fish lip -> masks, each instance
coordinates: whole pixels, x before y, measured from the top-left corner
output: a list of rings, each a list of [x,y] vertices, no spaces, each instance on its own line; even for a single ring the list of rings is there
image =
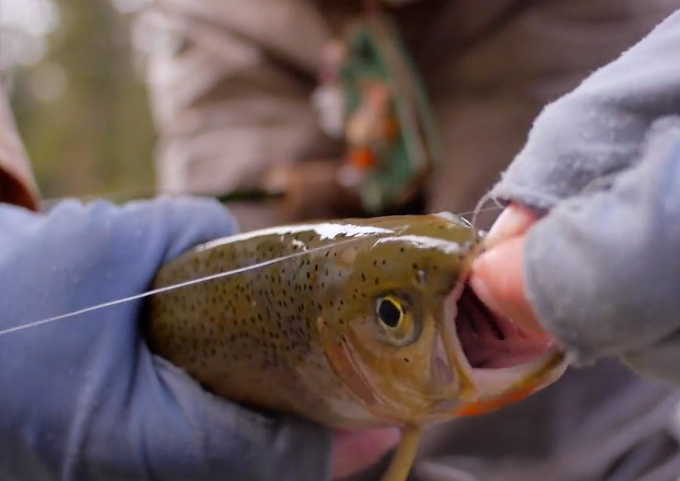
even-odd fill
[[[533,378],[533,382],[536,386],[547,385],[561,376],[567,368],[568,363],[564,351],[553,341],[546,345],[542,354],[537,354],[527,361],[504,367],[473,367],[469,359],[459,335],[458,322],[462,322],[462,311],[466,306],[460,306],[463,296],[474,294],[468,283],[469,276],[466,276],[457,287],[446,297],[444,312],[444,321],[447,325],[446,332],[442,332],[441,336],[449,334],[454,353],[454,359],[448,360],[448,364],[457,363],[450,369],[462,371],[471,380],[477,397],[499,394],[519,383]],[[503,326],[511,326],[522,329],[509,319],[501,319],[487,310],[487,314],[495,321],[502,321]]]

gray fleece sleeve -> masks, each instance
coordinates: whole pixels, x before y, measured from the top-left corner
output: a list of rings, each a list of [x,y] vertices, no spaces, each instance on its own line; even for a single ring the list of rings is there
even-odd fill
[[[573,91],[548,105],[536,119],[524,147],[504,174],[500,183],[494,187],[490,195],[501,201],[517,200],[539,211],[547,211],[561,200],[578,194],[588,187],[596,188],[603,176],[609,177],[630,167],[638,161],[643,140],[652,122],[661,117],[680,114],[680,10],[678,10],[641,41],[614,61],[595,72]]]
[[[525,272],[528,296],[542,323],[567,347],[577,365],[604,356],[619,356],[633,368],[647,375],[680,384],[680,118],[660,118],[680,113],[680,13],[674,13],[650,35],[611,64],[598,71],[569,94],[548,106],[535,121],[526,146],[489,195],[503,202],[516,201],[547,215],[528,232],[525,254]]]

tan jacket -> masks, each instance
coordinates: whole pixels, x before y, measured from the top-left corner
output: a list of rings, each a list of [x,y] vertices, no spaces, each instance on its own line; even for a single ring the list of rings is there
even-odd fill
[[[25,150],[18,133],[16,127],[3,86],[0,83],[0,202],[11,203],[34,210],[38,210],[39,202],[39,194]]]
[[[321,46],[341,28],[342,22],[362,12],[362,0],[157,0],[145,18],[164,38],[154,46],[149,65],[149,84],[160,137],[157,159],[159,186],[174,192],[219,192],[255,184],[267,166],[339,155],[342,147],[321,133],[310,99],[315,86]],[[427,83],[441,129],[447,165],[434,181],[429,198],[430,210],[468,211],[495,181],[520,148],[534,117],[543,105],[574,87],[582,78],[640,39],[660,20],[680,4],[677,0],[420,0],[391,10]],[[247,228],[282,221],[278,217],[264,217],[257,223],[243,216]]]

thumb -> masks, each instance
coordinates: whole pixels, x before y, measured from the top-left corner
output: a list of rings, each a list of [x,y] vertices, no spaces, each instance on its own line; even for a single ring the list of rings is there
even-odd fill
[[[470,282],[471,287],[482,302],[495,314],[513,320],[517,325],[533,332],[544,332],[526,296],[523,269],[523,249],[525,241],[524,236],[518,236],[502,242],[484,253],[473,264]]]
[[[524,234],[537,219],[535,215],[526,208],[518,204],[510,204],[499,216],[496,220],[485,238],[484,243],[487,249],[491,248],[502,242],[514,237]]]

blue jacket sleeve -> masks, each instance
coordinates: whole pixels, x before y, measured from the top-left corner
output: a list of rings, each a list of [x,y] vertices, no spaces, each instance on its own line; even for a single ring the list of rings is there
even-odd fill
[[[138,326],[142,300],[136,300],[0,336],[0,476],[4,480],[108,481],[113,480],[320,480],[328,478],[329,435],[323,428],[289,416],[266,416],[210,395],[178,369],[149,353]],[[17,326],[144,292],[160,264],[199,242],[234,233],[233,222],[220,204],[196,199],[162,199],[117,207],[101,201],[86,205],[68,201],[57,206],[45,216],[9,206],[0,207],[0,331]]]

